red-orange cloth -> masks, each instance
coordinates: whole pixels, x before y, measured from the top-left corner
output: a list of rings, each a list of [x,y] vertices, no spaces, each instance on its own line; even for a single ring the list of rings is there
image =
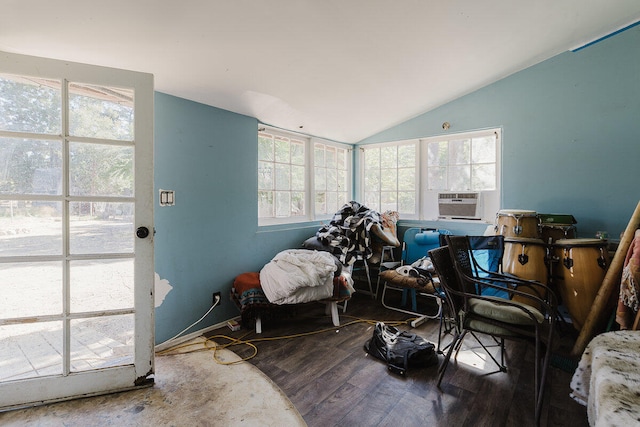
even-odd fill
[[[245,291],[256,288],[261,288],[260,280],[260,276],[259,272],[248,272],[238,275],[235,279],[233,285],[238,295],[242,295]]]

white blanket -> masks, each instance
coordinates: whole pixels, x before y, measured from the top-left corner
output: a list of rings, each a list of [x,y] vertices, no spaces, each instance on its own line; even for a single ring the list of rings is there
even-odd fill
[[[337,269],[335,257],[327,252],[302,249],[290,249],[278,253],[260,272],[260,281],[262,289],[268,300],[274,304],[294,304],[320,300],[331,297],[333,293],[333,281],[334,273]]]
[[[640,331],[616,331],[601,334],[595,337],[586,348],[571,381],[571,397],[578,402],[586,406],[590,426],[601,427],[638,425],[640,418]]]

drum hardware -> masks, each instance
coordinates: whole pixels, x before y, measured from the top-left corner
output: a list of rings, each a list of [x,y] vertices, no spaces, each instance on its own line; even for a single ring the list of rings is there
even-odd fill
[[[518,261],[519,261],[521,265],[525,265],[528,262],[529,258],[527,254],[522,253],[518,255]],[[524,252],[524,246],[523,248],[523,252]]]
[[[607,261],[604,254],[604,249],[602,248],[600,248],[600,256],[597,261],[598,264],[603,270],[607,268]]]
[[[574,266],[573,259],[568,257],[566,258],[564,258],[563,261],[564,266],[568,269],[570,269]]]

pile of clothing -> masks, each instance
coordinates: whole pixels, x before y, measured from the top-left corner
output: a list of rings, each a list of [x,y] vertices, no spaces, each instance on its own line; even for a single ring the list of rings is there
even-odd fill
[[[333,217],[329,224],[323,226],[316,232],[316,237],[320,244],[335,256],[345,265],[352,265],[356,260],[358,255],[362,255],[367,260],[375,254],[372,244],[372,236],[378,236],[387,244],[396,247],[400,245],[394,233],[385,232],[384,227],[389,225],[389,219],[397,218],[397,212],[389,213],[388,218],[384,218],[380,213],[365,206],[355,201],[351,201],[343,206]]]

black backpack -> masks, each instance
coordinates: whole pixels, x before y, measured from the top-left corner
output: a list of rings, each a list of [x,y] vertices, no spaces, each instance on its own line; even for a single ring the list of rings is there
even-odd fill
[[[390,371],[397,374],[404,375],[409,367],[425,367],[437,364],[438,360],[434,344],[413,333],[399,330],[392,326],[386,325],[382,322],[377,322],[371,339],[365,343],[364,347],[366,352],[375,357],[386,362]]]

